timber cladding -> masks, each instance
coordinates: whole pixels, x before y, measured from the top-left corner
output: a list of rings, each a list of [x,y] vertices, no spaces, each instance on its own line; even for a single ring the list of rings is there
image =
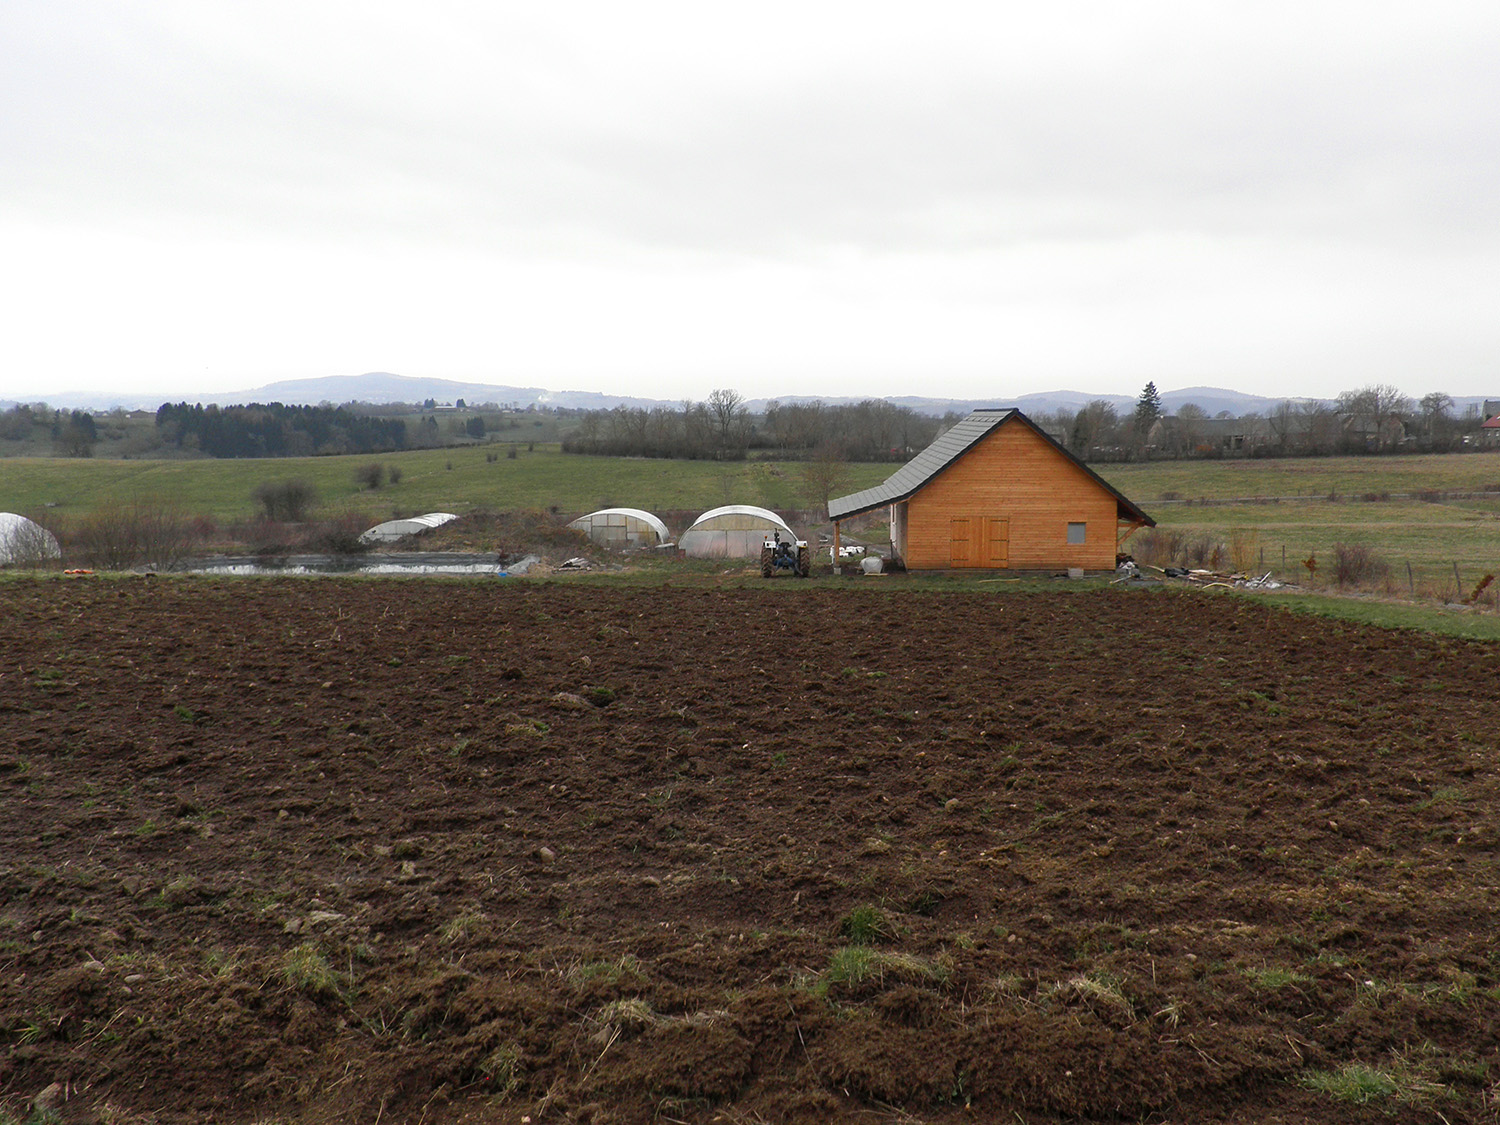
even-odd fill
[[[963,568],[1059,569],[1067,566],[1103,571],[1114,568],[1117,545],[1118,500],[1080,465],[1019,418],[1011,418],[986,436],[905,501],[905,565],[913,570]]]

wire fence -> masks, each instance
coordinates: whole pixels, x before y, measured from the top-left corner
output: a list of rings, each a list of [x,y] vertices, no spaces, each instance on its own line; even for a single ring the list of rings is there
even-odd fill
[[[1219,573],[1263,577],[1316,590],[1372,593],[1390,597],[1464,605],[1500,612],[1500,586],[1494,571],[1459,562],[1389,558],[1368,545],[1336,542],[1319,546],[1266,542],[1255,532],[1232,532],[1226,537],[1157,528],[1130,542],[1128,548],[1137,562],[1158,566],[1176,566]]]

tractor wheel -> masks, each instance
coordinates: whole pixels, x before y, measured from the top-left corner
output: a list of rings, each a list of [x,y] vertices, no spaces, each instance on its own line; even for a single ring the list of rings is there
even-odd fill
[[[762,577],[767,578],[772,577],[774,570],[773,561],[773,549],[769,547],[762,547],[760,555],[760,566]]]
[[[801,547],[798,551],[798,563],[796,572],[799,577],[806,578],[810,576],[811,562],[811,555],[810,548],[806,547]]]

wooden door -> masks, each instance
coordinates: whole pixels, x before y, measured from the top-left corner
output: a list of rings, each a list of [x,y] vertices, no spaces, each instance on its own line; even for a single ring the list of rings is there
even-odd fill
[[[950,567],[1008,568],[1008,519],[987,517],[950,518]]]
[[[954,567],[966,567],[974,565],[971,538],[971,520],[967,518],[952,518],[950,522],[950,565]]]
[[[982,520],[984,528],[984,545],[983,560],[979,565],[991,568],[1008,568],[1008,518],[986,518]]]

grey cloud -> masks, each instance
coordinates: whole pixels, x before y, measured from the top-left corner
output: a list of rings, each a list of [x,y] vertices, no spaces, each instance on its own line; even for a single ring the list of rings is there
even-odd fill
[[[1498,142],[1484,115],[1500,91],[1485,43],[1453,42],[1441,56],[1404,59],[1386,49],[1350,58],[1261,42],[1205,58],[1173,57],[1174,44],[1138,44],[1095,70],[1069,64],[1052,76],[984,70],[971,53],[950,73],[921,58],[893,71],[863,70],[845,58],[827,75],[795,70],[776,83],[673,85],[688,76],[588,72],[587,60],[558,55],[551,69],[511,56],[508,41],[474,45],[443,89],[427,68],[405,75],[399,50],[351,77],[348,57],[329,73],[273,65],[262,53],[216,51],[149,23],[96,9],[103,22],[88,36],[32,7],[32,40],[5,82],[18,107],[0,135],[16,157],[8,190],[33,207],[350,237],[436,238],[520,251],[652,247],[780,257],[845,245],[892,250],[998,247],[1058,238],[1118,238],[1169,230],[1277,237],[1305,234],[1386,242],[1414,238],[1491,238]],[[43,39],[69,47],[46,55]]]

